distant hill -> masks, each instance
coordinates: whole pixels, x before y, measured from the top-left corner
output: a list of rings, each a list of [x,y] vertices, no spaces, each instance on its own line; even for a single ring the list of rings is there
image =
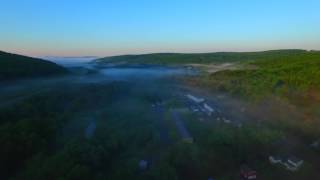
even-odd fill
[[[57,75],[66,73],[67,71],[65,68],[49,61],[44,60],[25,56],[14,54],[4,52],[0,51],[0,81],[16,79],[22,78],[39,77]]]
[[[316,102],[316,104],[320,105],[320,51],[287,51],[288,55],[285,55],[285,51],[272,51],[270,56],[266,55],[265,57],[262,56],[252,61],[243,62],[244,68],[233,70],[225,70],[213,73],[204,74],[203,76],[195,78],[194,82],[192,83],[204,85],[214,90],[226,91],[236,95],[240,95],[245,97],[262,98],[272,95],[281,96],[296,102],[296,104],[312,104],[306,102]],[[251,68],[245,68],[248,64]],[[316,108],[314,109],[319,109],[320,106]]]
[[[281,57],[294,56],[308,53],[310,51],[295,49],[290,49],[288,50],[274,50],[258,52],[227,52],[205,53],[195,53],[191,54],[177,53],[157,53],[153,54],[133,55],[127,55],[107,57],[94,60],[94,62],[99,63],[118,63],[139,64],[183,64],[196,63],[203,64],[208,63],[229,62],[246,61],[264,59],[272,59],[276,57],[278,58]]]
[[[71,56],[67,57],[57,56],[45,56],[40,58],[54,62],[60,65],[63,65],[64,67],[69,66],[67,67],[74,66],[79,66],[81,64],[83,65],[90,62],[95,59],[96,59],[100,58],[96,56]]]

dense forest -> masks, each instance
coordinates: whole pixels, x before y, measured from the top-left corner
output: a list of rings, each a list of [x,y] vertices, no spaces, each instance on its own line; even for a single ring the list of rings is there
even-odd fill
[[[312,136],[319,136],[319,132],[317,128],[320,124],[318,120],[320,113],[320,53],[316,51],[312,51],[308,52],[304,52],[291,54],[284,56],[277,56],[267,57],[260,59],[255,59],[242,63],[243,68],[234,70],[224,70],[213,73],[204,73],[198,77],[190,78],[186,81],[194,86],[206,87],[207,88],[214,92],[221,92],[226,93],[235,97],[242,98],[257,103],[272,99],[284,101],[298,109],[304,112],[304,118],[299,122],[295,124],[295,128],[305,131],[304,133],[310,134]]]
[[[11,179],[15,180],[32,179],[36,180],[49,179],[55,180],[108,179],[137,179],[141,180],[184,179],[189,180],[214,178],[228,180],[239,178],[240,167],[244,164],[248,165],[258,172],[259,179],[317,179],[319,165],[319,149],[313,149],[309,145],[320,137],[318,119],[319,115],[320,61],[320,53],[314,51],[292,50],[281,50],[249,53],[219,53],[203,54],[204,60],[199,63],[226,62],[240,63],[242,68],[234,70],[224,70],[212,73],[204,71],[194,76],[163,79],[146,79],[145,74],[138,78],[110,80],[111,76],[102,76],[99,72],[75,75],[69,78],[65,77],[48,84],[40,89],[36,86],[29,91],[24,90],[16,96],[10,87],[2,99],[19,98],[21,94],[26,96],[18,101],[0,106],[0,179]],[[222,99],[216,102],[222,105],[216,108],[222,111],[216,116],[205,116],[190,110],[185,100],[185,91],[180,88],[185,86],[207,90],[215,96],[221,94],[250,103],[252,108],[263,101],[263,110],[269,106],[266,102],[272,99],[279,99],[294,105],[296,110],[305,113],[302,118],[291,115],[286,106],[273,116],[267,112],[250,114],[245,118],[237,117],[233,119],[230,115],[234,109],[225,107]],[[274,166],[268,161],[269,154],[295,154],[305,161],[303,167],[296,172],[290,172],[282,167]],[[179,112],[194,141],[190,144],[182,139],[172,118],[172,111]],[[189,64],[195,61],[189,55],[165,54],[183,64],[181,57],[185,56]],[[162,57],[155,61],[151,58],[148,62],[165,64]],[[223,116],[233,121],[225,123],[216,119]],[[167,130],[169,141],[163,141],[162,132]],[[149,163],[146,168],[140,168],[141,159]],[[37,80],[27,85],[38,84]],[[33,89],[39,90],[35,94]],[[242,110],[242,105],[237,108]]]
[[[289,96],[291,92],[295,92],[312,90],[316,90],[320,88],[320,52],[303,52],[303,53],[284,56],[273,55],[273,57],[265,57],[261,59],[252,59],[249,61],[242,63],[250,67],[237,70],[227,70],[209,74],[206,74],[197,80],[207,84],[213,88],[230,91],[231,93],[246,96],[258,96],[262,97],[269,93],[285,95]]]
[[[238,176],[239,167],[244,163],[250,164],[260,171],[260,176],[270,177],[269,172],[274,170],[281,174],[282,170],[273,169],[266,159],[268,153],[275,152],[273,143],[287,133],[280,127],[275,128],[270,126],[258,127],[249,124],[241,129],[212,121],[207,123],[199,123],[195,114],[184,114],[187,125],[196,141],[192,144],[181,141],[174,125],[170,117],[170,111],[165,111],[165,123],[170,132],[172,143],[164,145],[159,135],[158,114],[153,113],[150,105],[162,98],[171,98],[163,91],[160,96],[152,91],[140,92],[141,86],[123,82],[112,82],[105,84],[61,84],[50,90],[31,97],[12,106],[1,108],[0,113],[0,142],[3,146],[0,150],[0,161],[1,179],[40,179],[64,179],[68,180],[79,179],[160,179],[205,179],[210,176],[219,177],[219,179],[232,179]],[[85,131],[88,124],[94,121],[98,125],[95,133],[90,137],[85,135]],[[141,170],[138,164],[141,159],[145,159],[152,164],[145,170]],[[173,108],[182,108],[184,104],[165,102],[166,109]],[[306,170],[311,176],[314,171],[313,167]],[[304,177],[304,170],[295,175],[299,177]],[[263,172],[262,169],[269,169]]]
[[[82,136],[82,131],[71,130],[64,128],[72,119],[76,118],[83,119],[81,112],[91,112],[91,117],[94,116],[96,108],[102,105],[107,106],[119,97],[125,89],[126,85],[114,83],[106,85],[88,85],[90,86],[61,84],[48,92],[44,92],[29,98],[12,106],[1,108],[0,115],[0,132],[1,136],[0,141],[2,145],[0,159],[0,163],[1,179],[11,178],[16,176],[17,179],[57,179],[61,178],[74,179],[88,179],[91,172],[89,168],[93,168],[97,166],[104,167],[113,155],[109,153],[116,151],[120,144],[113,139],[114,143],[104,138],[112,138],[112,131],[103,131],[102,139],[97,138],[97,140],[91,142]],[[86,120],[79,120],[71,125],[82,127],[81,123]],[[87,167],[87,163],[92,164],[92,167]],[[67,87],[67,91],[61,87]],[[96,163],[104,163],[103,166]],[[80,114],[79,118],[74,116]]]
[[[63,74],[67,72],[68,71],[64,68],[54,63],[45,60],[34,58],[8,53],[0,51],[0,81],[15,79],[21,78],[40,77]]]
[[[306,52],[304,53],[284,56],[275,56],[271,58],[266,57],[259,60],[251,60],[243,63],[244,68],[233,70],[225,70],[212,73],[203,73],[201,77],[196,77],[193,82],[196,84],[205,84],[213,90],[217,90],[226,91],[232,94],[252,98],[261,98],[271,94],[289,98],[293,101],[297,97],[306,95],[315,96],[320,87],[320,52]],[[311,100],[318,100],[317,97]]]
[[[215,63],[230,62],[248,61],[255,60],[272,59],[281,57],[285,58],[288,57],[292,57],[298,55],[302,55],[310,53],[310,52],[303,50],[298,50],[292,49],[294,50],[274,50],[259,52],[227,52],[205,53],[184,54],[178,53],[161,53],[155,54],[133,55],[127,55],[107,57],[95,60],[96,63],[109,63],[144,64],[171,64],[169,65],[177,64],[177,65],[194,63],[199,64]]]

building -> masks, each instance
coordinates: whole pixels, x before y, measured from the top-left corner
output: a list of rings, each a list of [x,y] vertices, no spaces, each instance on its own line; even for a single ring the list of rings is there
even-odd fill
[[[315,149],[320,149],[320,140],[316,140],[318,141],[314,141],[310,146]]]
[[[271,164],[275,164],[283,162],[282,161],[282,160],[280,156],[269,156],[269,162],[270,160]]]
[[[198,103],[202,103],[206,100],[202,98],[198,98],[192,95],[188,94],[186,95],[188,99],[192,100],[194,102],[200,104]]]
[[[297,170],[301,167],[304,162],[304,161],[293,156],[289,158],[288,157],[286,164],[285,162],[287,169],[288,169],[292,171],[296,171]]]
[[[231,122],[232,121],[225,118],[222,118],[223,122],[227,124],[230,124]]]
[[[193,112],[199,112],[199,109],[197,107],[193,106],[191,107],[190,107]]]
[[[245,165],[241,167],[240,174],[241,177],[246,180],[253,180],[257,179],[257,172],[251,169],[247,166],[245,166]]]
[[[204,103],[203,106],[206,113],[210,116],[212,115],[213,112],[214,114],[214,109],[211,107],[206,103]]]
[[[292,156],[285,158],[287,157],[273,156],[269,156],[269,161],[273,164],[279,164],[283,165],[287,169],[291,171],[295,171],[297,170],[303,165],[304,161],[294,156]]]

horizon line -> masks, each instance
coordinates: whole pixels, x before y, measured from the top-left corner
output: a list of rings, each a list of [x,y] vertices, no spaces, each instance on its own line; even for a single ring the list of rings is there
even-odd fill
[[[278,49],[274,49],[254,50],[249,50],[251,51],[244,50],[224,51],[213,51],[193,52],[186,52],[180,51],[182,52],[168,51],[151,52],[143,53],[121,53],[113,55],[103,55],[105,56],[90,55],[78,56],[80,55],[71,56],[73,55],[68,56],[58,55],[29,55],[25,53],[21,53],[13,51],[0,50],[0,51],[8,53],[14,54],[31,57],[38,58],[85,58],[103,58],[107,57],[124,56],[146,55],[153,54],[201,54],[220,53],[234,53],[263,52],[273,51],[282,50],[301,50],[310,52],[311,51],[320,51],[320,49],[310,49],[290,48],[280,48]]]

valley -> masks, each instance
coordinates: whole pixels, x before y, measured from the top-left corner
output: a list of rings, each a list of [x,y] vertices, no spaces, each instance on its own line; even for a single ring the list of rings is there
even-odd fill
[[[54,77],[25,79],[6,83],[1,89],[0,119],[1,151],[1,178],[20,179],[154,179],[207,179],[211,177],[219,179],[242,179],[241,173],[249,170],[261,179],[279,178],[284,179],[315,179],[318,174],[317,170],[320,166],[319,147],[315,144],[320,136],[316,127],[318,123],[316,109],[306,114],[306,108],[295,103],[284,94],[278,93],[260,95],[250,89],[265,80],[258,81],[253,85],[250,79],[268,77],[252,75],[247,77],[246,71],[259,74],[263,60],[257,60],[255,65],[252,61],[224,62],[213,62],[209,64],[187,64],[181,65],[92,63],[68,67],[69,74]],[[292,171],[286,167],[291,159],[303,162]],[[280,157],[282,164],[272,164],[270,157]],[[284,80],[283,85],[278,87],[285,88],[288,82]],[[262,92],[270,93],[265,85]],[[247,90],[248,94],[234,92]],[[240,79],[246,74],[246,82]],[[310,84],[317,83],[317,79],[313,79]],[[309,122],[305,120],[307,114],[310,118]],[[312,107],[320,104],[314,103]],[[319,63],[315,60],[311,63]]]

